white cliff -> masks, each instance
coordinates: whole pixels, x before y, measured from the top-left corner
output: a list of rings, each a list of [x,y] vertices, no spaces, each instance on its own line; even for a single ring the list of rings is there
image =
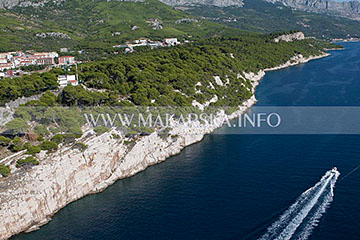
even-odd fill
[[[288,42],[291,42],[295,40],[304,40],[305,38],[305,36],[303,32],[294,32],[296,33],[286,34],[281,35],[278,37],[274,38],[275,43],[276,42],[279,42],[280,40]]]

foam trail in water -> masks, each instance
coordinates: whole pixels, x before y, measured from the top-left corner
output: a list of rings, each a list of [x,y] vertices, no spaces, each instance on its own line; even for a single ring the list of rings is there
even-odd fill
[[[293,205],[292,205],[281,215],[279,219],[270,226],[265,234],[258,239],[261,240],[287,240],[291,238],[299,227],[302,226],[301,230],[301,234],[298,234],[298,240],[306,240],[311,233],[312,230],[325,211],[327,207],[331,202],[333,198],[333,189],[340,172],[332,170],[325,173],[325,174],[318,183],[301,194]]]

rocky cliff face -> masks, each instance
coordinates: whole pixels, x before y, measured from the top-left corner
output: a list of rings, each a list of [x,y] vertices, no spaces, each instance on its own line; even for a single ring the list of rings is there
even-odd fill
[[[126,144],[123,140],[112,138],[113,133],[120,134],[115,130],[98,136],[94,135],[83,141],[89,146],[84,152],[70,147],[64,147],[54,153],[48,154],[41,152],[38,157],[42,164],[28,169],[16,169],[12,167],[12,174],[7,178],[0,178],[0,239],[5,239],[20,232],[34,230],[49,221],[52,215],[71,202],[79,199],[87,195],[101,191],[119,179],[129,177],[145,169],[149,166],[159,163],[167,158],[180,152],[184,147],[199,141],[208,133],[221,126],[222,122],[209,125],[192,126],[177,125],[171,130],[170,134],[177,137],[161,137],[156,132],[148,136],[141,137],[132,145]],[[237,113],[243,112],[256,102],[255,97],[251,97],[238,111],[229,117],[235,117]],[[253,79],[254,88],[263,73],[262,71],[258,78]],[[22,156],[18,154],[9,161],[14,162]],[[224,117],[224,111],[218,117]]]
[[[321,13],[331,14],[339,16],[351,18],[360,20],[360,2],[355,0],[351,1],[339,2],[332,0],[265,0],[273,3],[282,3],[283,5],[302,10]]]
[[[28,0],[0,0],[0,8],[5,8],[9,9],[13,8],[17,6],[24,7],[30,7],[28,6],[37,7],[41,7],[45,4],[51,1],[52,2],[56,4],[62,3],[63,2],[67,0],[42,0],[38,1]]]
[[[280,40],[282,41],[291,42],[295,40],[304,40],[305,38],[305,36],[303,32],[294,32],[296,33],[288,34],[281,35],[278,37],[274,38],[275,43],[276,42],[279,42]]]
[[[11,8],[17,6],[20,2],[20,0],[0,0],[0,8]]]

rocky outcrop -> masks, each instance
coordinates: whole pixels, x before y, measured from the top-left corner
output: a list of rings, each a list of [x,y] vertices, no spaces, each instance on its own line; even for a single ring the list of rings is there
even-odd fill
[[[304,40],[305,38],[305,36],[303,32],[296,32],[294,33],[281,35],[278,37],[274,38],[275,43],[276,42],[279,42],[280,40],[282,41],[291,42],[295,40]]]
[[[0,8],[12,8],[18,5],[19,5],[20,1],[21,0],[0,0]]]
[[[331,14],[339,16],[351,18],[360,20],[360,2],[356,0],[350,1],[345,1],[341,2],[333,0],[266,0],[273,3],[282,3],[283,5],[302,10],[314,12],[321,13]]]
[[[72,38],[67,35],[67,34],[59,32],[48,32],[44,33],[40,33],[36,34],[36,37],[41,38],[54,38],[65,39],[69,40]]]
[[[22,7],[41,7],[43,6],[50,1],[55,4],[59,4],[67,0],[42,0],[38,1],[24,0],[0,0],[0,8],[5,8],[9,9],[13,8],[17,6]]]
[[[93,135],[82,140],[89,147],[83,152],[65,145],[54,153],[46,154],[42,151],[39,155],[40,165],[29,169],[15,170],[12,166],[12,174],[6,178],[0,178],[0,239],[5,239],[11,236],[24,231],[31,231],[48,222],[55,213],[68,204],[90,194],[101,191],[119,179],[129,177],[153,165],[163,161],[170,156],[177,154],[185,147],[201,140],[204,135],[223,125],[221,120],[214,124],[202,124],[186,126],[182,125],[175,126],[167,137],[160,136],[155,132],[150,135],[139,138],[133,145],[126,142],[121,139],[115,138],[113,134],[120,135],[115,129],[99,136]],[[253,92],[266,71],[282,68],[305,62],[318,57],[305,58],[299,55],[277,68],[263,70],[256,73],[245,73],[237,77],[247,78],[252,82]],[[230,119],[245,111],[257,102],[254,95],[249,99],[239,109],[228,117]],[[10,162],[15,162],[22,154],[10,157]],[[219,112],[216,119],[220,119],[225,116],[225,112]]]

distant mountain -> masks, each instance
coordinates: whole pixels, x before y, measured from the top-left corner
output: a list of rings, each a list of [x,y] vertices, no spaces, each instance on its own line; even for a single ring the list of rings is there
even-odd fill
[[[242,6],[243,4],[243,0],[159,0],[162,2],[172,6],[196,5],[198,4],[201,5],[209,5],[222,7],[233,6]],[[38,7],[39,6],[43,6],[47,3],[51,1],[52,3],[59,4],[66,1],[67,0],[41,0],[37,1],[27,0],[0,0],[0,8],[5,8],[9,9],[13,8],[17,6],[27,7],[28,6]],[[123,2],[144,2],[144,0],[116,0],[114,1]]]
[[[200,5],[196,6],[186,7],[186,11],[191,14],[202,17],[206,19],[222,23],[232,27],[255,32],[260,32],[264,33],[277,32],[292,30],[302,30],[306,35],[324,39],[360,37],[360,22],[356,20],[320,13],[314,13],[307,11],[297,10],[293,8],[284,6],[284,3],[275,2],[271,3],[265,0],[243,0],[244,4],[242,7],[226,7],[222,8],[211,6]],[[313,0],[305,0],[302,2],[309,2]],[[323,0],[318,0],[318,2]]]
[[[281,3],[286,6],[301,10],[309,11],[313,12],[331,14],[339,16],[351,18],[360,20],[360,1],[345,1],[341,2],[333,0],[266,0],[273,3]]]

